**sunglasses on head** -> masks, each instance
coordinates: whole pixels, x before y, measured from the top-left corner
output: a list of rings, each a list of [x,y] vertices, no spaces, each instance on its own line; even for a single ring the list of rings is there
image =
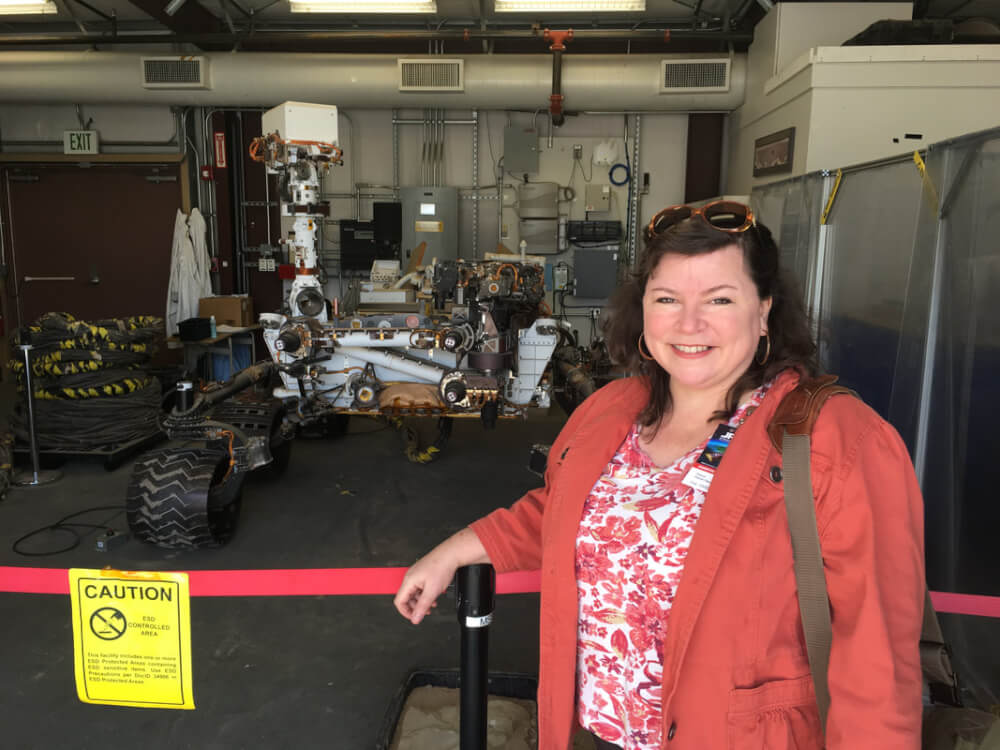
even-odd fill
[[[653,216],[648,226],[648,235],[652,238],[661,234],[670,228],[690,218],[700,217],[714,229],[730,233],[741,233],[755,225],[755,218],[749,206],[738,202],[721,200],[712,202],[700,207],[685,205],[675,205],[663,209]]]

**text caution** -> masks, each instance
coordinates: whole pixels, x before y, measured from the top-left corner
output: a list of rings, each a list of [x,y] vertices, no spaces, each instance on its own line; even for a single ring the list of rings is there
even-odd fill
[[[193,709],[190,637],[189,587],[187,574],[76,569],[69,569],[69,584],[72,610],[76,684],[79,697],[82,702],[139,707]]]

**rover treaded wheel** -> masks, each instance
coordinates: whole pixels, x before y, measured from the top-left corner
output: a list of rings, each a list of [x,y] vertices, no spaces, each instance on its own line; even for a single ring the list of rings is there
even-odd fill
[[[189,549],[221,546],[228,542],[235,530],[240,510],[242,484],[245,475],[229,471],[229,459],[227,454],[207,449],[180,448],[155,451],[144,455],[136,463],[127,489],[126,505],[128,524],[133,534],[141,540],[168,549]]]

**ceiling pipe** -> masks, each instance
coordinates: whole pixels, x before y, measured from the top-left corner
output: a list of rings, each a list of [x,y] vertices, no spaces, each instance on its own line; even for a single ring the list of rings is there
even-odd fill
[[[435,39],[449,41],[538,39],[543,35],[538,29],[518,30],[469,29],[403,30],[261,31],[174,33],[120,33],[107,35],[87,34],[0,34],[0,46],[45,46],[143,44],[188,44],[231,48],[289,43],[325,43],[351,41],[381,41],[385,42]],[[690,40],[728,42],[736,44],[749,44],[753,39],[753,32],[692,30],[688,29],[591,29],[574,31],[574,38],[581,40],[629,41],[646,40],[657,40],[665,43]]]
[[[552,61],[550,53],[527,55],[464,55],[464,90],[446,93],[400,91],[399,56],[316,53],[221,52],[203,54],[207,84],[204,88],[144,89],[140,51],[0,51],[0,101],[11,103],[55,103],[167,105],[221,107],[271,106],[289,100],[362,108],[424,109],[431,106],[453,110],[478,108],[536,110],[552,89]],[[575,111],[726,112],[743,105],[746,81],[746,54],[736,54],[732,59],[729,90],[717,92],[662,91],[662,62],[671,59],[718,59],[719,55],[573,54],[572,65],[561,71],[560,90]]]
[[[562,52],[566,50],[565,43],[573,39],[574,33],[573,29],[562,31],[553,31],[544,29],[544,39],[553,41],[549,48],[553,54],[552,83],[552,92],[550,96],[550,114],[552,126],[559,127],[564,124],[563,103],[564,98],[561,92],[562,58]]]

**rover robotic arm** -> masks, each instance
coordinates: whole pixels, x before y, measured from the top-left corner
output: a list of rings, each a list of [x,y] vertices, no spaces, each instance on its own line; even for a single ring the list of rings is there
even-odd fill
[[[269,174],[279,174],[279,197],[282,215],[295,218],[287,238],[280,241],[289,246],[289,255],[296,267],[296,275],[289,294],[288,305],[294,317],[302,316],[322,321],[327,321],[326,300],[320,283],[316,239],[319,222],[329,214],[329,204],[320,199],[321,180],[331,166],[342,164],[342,150],[338,147],[337,108],[333,106],[287,102],[265,113],[262,117],[263,135],[252,142],[250,150],[251,158],[264,164]]]

